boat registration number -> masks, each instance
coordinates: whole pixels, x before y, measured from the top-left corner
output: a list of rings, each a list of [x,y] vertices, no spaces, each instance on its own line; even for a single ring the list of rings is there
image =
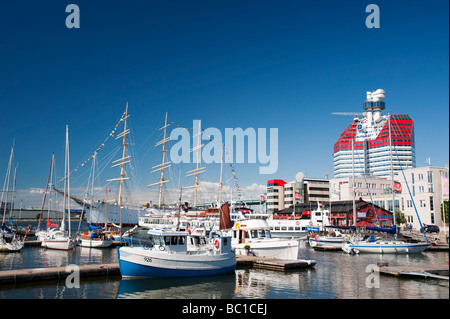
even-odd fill
[[[144,257],[144,261],[146,262],[150,262],[148,263],[152,262],[152,258],[148,257]]]

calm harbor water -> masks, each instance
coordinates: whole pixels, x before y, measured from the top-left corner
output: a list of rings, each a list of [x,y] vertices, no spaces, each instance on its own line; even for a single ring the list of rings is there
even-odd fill
[[[425,252],[421,254],[403,255],[384,255],[372,254],[348,255],[342,252],[324,252],[314,251],[303,241],[300,246],[299,259],[317,259],[317,264],[314,268],[283,272],[257,269],[237,269],[234,274],[199,278],[153,279],[124,280],[117,276],[81,279],[79,288],[66,288],[65,280],[34,282],[12,285],[0,285],[0,298],[7,299],[157,299],[324,299],[342,298],[363,299],[449,299],[448,281],[445,285],[437,279],[401,279],[383,275],[379,276],[379,288],[367,286],[371,272],[366,272],[366,268],[379,262],[387,262],[391,265],[411,265],[448,264],[449,252]],[[26,247],[17,253],[0,253],[0,270],[62,266],[73,264],[81,265],[86,264],[117,263],[116,248],[92,249],[79,247],[69,252],[51,250],[39,247]],[[78,225],[72,224],[72,230],[77,229]]]

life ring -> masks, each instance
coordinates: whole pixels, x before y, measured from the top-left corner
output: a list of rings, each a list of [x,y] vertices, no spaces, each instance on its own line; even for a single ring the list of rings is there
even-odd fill
[[[215,248],[219,248],[220,244],[220,242],[217,238],[214,243]]]
[[[301,223],[298,221],[296,221],[296,225],[299,225]]]
[[[312,220],[311,222],[310,220],[309,225],[312,226],[313,224]]]
[[[239,229],[240,226],[238,221],[236,224],[235,222],[235,228],[238,229]]]

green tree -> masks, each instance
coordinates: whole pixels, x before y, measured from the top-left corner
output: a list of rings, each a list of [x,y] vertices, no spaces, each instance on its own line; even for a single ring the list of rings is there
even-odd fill
[[[449,221],[449,201],[444,201],[443,206],[441,203],[441,217],[444,217],[445,215],[445,224],[448,225]],[[443,209],[444,207],[444,211]]]
[[[405,216],[403,212],[399,211],[396,211],[395,215],[396,221],[396,225],[398,225],[405,224],[407,221]]]

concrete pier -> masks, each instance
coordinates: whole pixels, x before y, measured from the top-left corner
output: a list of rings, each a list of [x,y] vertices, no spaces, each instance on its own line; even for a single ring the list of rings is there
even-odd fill
[[[75,270],[70,267],[51,267],[49,268],[45,268],[23,269],[0,271],[0,284],[9,283],[13,283],[46,280],[58,280],[62,279],[64,280]],[[80,265],[78,268],[80,274],[80,278],[84,277],[116,275],[120,275],[119,263],[115,264],[102,264]]]

